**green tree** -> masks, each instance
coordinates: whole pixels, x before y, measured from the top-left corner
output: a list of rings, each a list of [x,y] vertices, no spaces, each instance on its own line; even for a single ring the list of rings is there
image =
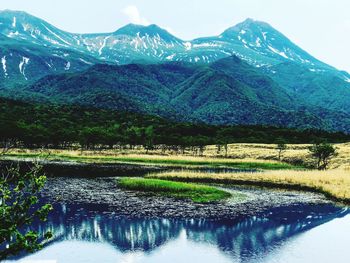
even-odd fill
[[[154,127],[152,126],[148,126],[144,131],[144,141],[143,145],[146,150],[146,153],[148,153],[148,151],[153,149],[154,143],[154,136],[155,138],[154,131]]]
[[[312,156],[317,160],[317,168],[320,170],[325,170],[328,168],[330,160],[337,155],[337,153],[336,149],[333,145],[326,143],[323,143],[319,144],[314,144],[313,146],[309,147],[309,151],[310,151]]]
[[[46,177],[41,174],[41,170],[38,165],[34,165],[28,172],[22,173],[19,168],[10,168],[3,172],[0,178],[0,261],[5,259],[11,256],[19,254],[23,251],[31,253],[42,248],[44,242],[52,237],[52,232],[47,232],[42,236],[30,229],[33,222],[38,220],[45,221],[49,212],[52,208],[51,204],[39,205],[39,193],[46,181]]]
[[[284,141],[280,139],[281,140],[278,140],[276,148],[278,152],[278,158],[280,162],[282,155],[283,151],[284,153],[287,149],[287,145],[285,143],[285,141]]]
[[[228,153],[228,144],[233,141],[232,130],[228,128],[221,128],[223,129],[219,129],[217,133],[217,140],[221,146],[222,149],[223,147],[225,152],[225,157],[227,157]],[[221,148],[220,150],[221,153]]]

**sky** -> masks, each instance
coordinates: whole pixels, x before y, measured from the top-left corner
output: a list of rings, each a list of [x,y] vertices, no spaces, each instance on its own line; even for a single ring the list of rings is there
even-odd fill
[[[130,22],[138,24],[156,24],[166,29],[177,36],[185,40],[189,40],[199,37],[217,35],[221,33],[226,29],[248,18],[267,22],[280,31],[302,48],[317,58],[339,69],[350,72],[350,0],[214,0],[135,0],[131,1],[125,0],[0,0],[0,9],[22,10],[41,18],[61,29],[76,33],[89,33],[112,32]]]

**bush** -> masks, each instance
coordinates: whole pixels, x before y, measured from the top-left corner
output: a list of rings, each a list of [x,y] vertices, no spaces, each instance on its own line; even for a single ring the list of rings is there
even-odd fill
[[[41,174],[41,169],[37,164],[28,172],[22,174],[18,168],[10,168],[3,172],[0,178],[0,261],[12,256],[17,255],[23,251],[28,252],[33,252],[42,248],[44,240],[50,239],[52,235],[49,231],[42,236],[30,229],[32,223],[36,220],[45,221],[49,212],[52,208],[51,204],[39,205],[39,193],[46,181],[46,177]]]

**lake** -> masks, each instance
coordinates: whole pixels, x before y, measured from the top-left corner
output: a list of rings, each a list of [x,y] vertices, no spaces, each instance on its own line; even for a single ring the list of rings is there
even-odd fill
[[[115,212],[111,212],[104,205],[62,204],[57,204],[54,211],[45,224],[34,226],[40,233],[51,229],[54,233],[54,238],[43,250],[31,255],[24,255],[19,259],[15,259],[10,262],[72,263],[87,262],[135,263],[196,262],[204,263],[247,262],[298,262],[302,263],[319,262],[331,262],[346,263],[350,262],[348,247],[350,243],[350,217],[348,208],[328,204],[312,205],[302,204],[271,209],[255,216],[233,220],[167,219],[128,218],[120,217]]]

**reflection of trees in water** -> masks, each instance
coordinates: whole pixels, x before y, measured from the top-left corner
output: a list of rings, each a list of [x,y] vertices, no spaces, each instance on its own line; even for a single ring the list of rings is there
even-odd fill
[[[48,230],[54,231],[55,239],[51,242],[58,242],[64,240],[81,240],[99,242],[108,242],[121,251],[132,251],[137,250],[150,251],[179,236],[181,231],[185,230],[188,238],[193,241],[209,243],[216,246],[227,253],[236,255],[240,258],[245,258],[249,255],[255,255],[267,252],[270,247],[288,238],[326,222],[334,218],[348,214],[347,210],[328,205],[307,206],[305,205],[281,208],[270,210],[269,213],[236,222],[230,221],[217,222],[204,220],[147,219],[121,219],[103,212],[103,208],[95,209],[90,206],[82,207],[67,207],[61,204],[50,217],[46,225],[38,226],[39,231],[44,232]]]
[[[64,204],[56,207],[55,213],[52,213],[45,225],[37,226],[40,232],[44,232],[47,229],[51,229],[54,234],[54,238],[53,243],[65,240],[81,240],[95,242],[108,242],[122,251],[129,251],[138,250],[149,251],[178,236],[181,230],[181,225],[175,221],[164,219],[135,219],[117,218],[111,214],[102,212],[96,213],[85,212],[92,208],[91,207],[81,208],[66,207]]]

